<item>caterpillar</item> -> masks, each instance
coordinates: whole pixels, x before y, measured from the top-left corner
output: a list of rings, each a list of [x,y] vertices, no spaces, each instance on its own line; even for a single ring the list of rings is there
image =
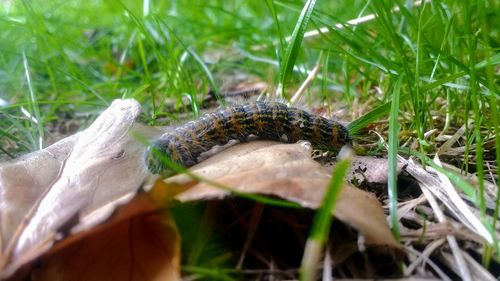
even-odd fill
[[[337,151],[344,145],[351,142],[347,129],[339,123],[278,102],[270,102],[258,101],[254,103],[226,108],[203,116],[198,120],[189,122],[161,136],[148,147],[146,155],[146,161],[149,171],[155,174],[173,174],[165,163],[164,158],[186,167],[192,166],[198,162],[198,157],[204,152],[208,151],[216,145],[223,145],[233,140],[245,141],[251,134],[260,139],[275,140],[287,143],[292,143],[302,140],[307,140],[316,148]]]

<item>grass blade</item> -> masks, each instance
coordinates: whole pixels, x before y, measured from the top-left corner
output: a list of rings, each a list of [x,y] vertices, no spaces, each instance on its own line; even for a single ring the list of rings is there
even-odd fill
[[[500,166],[497,164],[500,163],[500,120],[499,105],[497,101],[497,97],[493,94],[490,94],[487,102],[491,111],[490,120],[493,131],[495,147],[495,158],[497,165],[496,174],[500,176]],[[500,54],[496,54],[495,56],[491,56],[492,50],[486,48],[487,58],[485,62],[486,66],[487,64],[486,73],[487,84],[489,89],[494,89],[494,68],[492,67],[491,60],[495,57],[500,57]],[[486,42],[487,46],[490,46],[489,41],[490,39],[488,35],[490,31],[486,22],[486,7],[482,5],[478,5],[479,9],[479,14],[482,19],[482,29],[484,29],[483,37],[483,41]],[[495,202],[495,206],[493,216],[492,229],[496,229],[499,216],[500,202],[500,189],[497,187],[497,194]],[[492,247],[487,247],[485,255],[487,258],[486,262],[487,266],[493,253]],[[497,249],[497,256],[499,253]]]
[[[392,97],[391,111],[389,119],[389,133],[388,138],[389,142],[388,153],[388,185],[389,207],[391,224],[392,232],[397,242],[400,238],[399,223],[397,212],[397,205],[398,201],[397,192],[397,180],[398,176],[397,171],[397,161],[399,145],[399,135],[400,127],[398,122],[399,110],[399,103],[403,76],[400,75],[395,85]]]
[[[279,22],[278,17],[273,0],[266,0],[266,3],[273,17],[273,19],[275,23],[278,34],[280,45],[280,49],[279,56],[281,56],[283,52],[283,49],[285,45],[285,39],[283,35],[281,27]]]
[[[32,84],[31,77],[29,69],[29,64],[25,52],[22,52],[22,56],[25,74],[26,79],[29,91],[29,97],[28,101],[29,103],[29,108],[31,112],[30,114],[32,115],[30,119],[33,126],[36,126],[38,136],[33,135],[33,139],[38,139],[38,149],[43,149],[44,131],[43,123],[41,117],[39,105],[37,96],[35,92]],[[33,130],[33,134],[35,134],[35,130]]]
[[[293,32],[290,42],[289,42],[284,54],[280,69],[280,76],[278,88],[277,93],[280,96],[284,97],[286,96],[285,92],[286,86],[289,80],[299,53],[300,47],[302,43],[304,34],[306,30],[307,26],[315,5],[316,0],[308,0],[304,6],[298,20]]]
[[[211,87],[215,94],[217,100],[224,106],[225,102],[220,92],[220,88],[219,87],[216,83],[214,78],[210,70],[201,57],[195,52],[190,48],[188,48],[187,51],[195,60],[205,74]]]
[[[356,136],[359,132],[359,131],[375,121],[379,120],[383,116],[387,115],[387,114],[391,108],[392,100],[377,107],[361,117],[355,120],[348,124],[347,128],[351,136]],[[400,104],[404,103],[410,99],[410,95],[407,93],[399,96],[400,100],[399,99]]]
[[[322,205],[314,219],[312,229],[305,247],[300,273],[300,280],[305,281],[309,281],[316,280],[315,275],[323,247],[328,238],[334,209],[339,195],[345,182],[344,179],[350,166],[350,159],[342,159],[336,164],[332,173],[332,177],[323,199]]]

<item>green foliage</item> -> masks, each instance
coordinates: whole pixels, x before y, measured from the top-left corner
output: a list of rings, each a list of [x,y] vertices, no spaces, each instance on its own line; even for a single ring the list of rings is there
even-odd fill
[[[308,0],[305,4],[298,19],[284,54],[280,69],[280,79],[278,87],[278,94],[281,96],[286,96],[285,91],[289,78],[292,73],[295,66],[305,32],[314,8],[316,1],[314,0]]]

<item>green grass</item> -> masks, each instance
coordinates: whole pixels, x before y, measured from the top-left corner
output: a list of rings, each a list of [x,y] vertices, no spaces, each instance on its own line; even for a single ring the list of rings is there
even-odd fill
[[[477,205],[483,216],[486,212],[483,181],[490,174],[500,174],[500,94],[498,81],[500,36],[500,1],[433,1],[420,6],[403,5],[409,1],[217,1],[151,1],[147,10],[143,5],[149,1],[3,1],[0,7],[0,98],[9,104],[0,108],[0,159],[8,159],[46,146],[58,138],[53,129],[62,120],[77,119],[83,126],[116,98],[136,98],[143,106],[148,124],[157,124],[158,116],[169,116],[172,121],[191,103],[191,119],[199,115],[198,104],[212,88],[220,98],[222,87],[232,84],[234,72],[240,72],[269,83],[271,95],[275,89],[289,99],[321,57],[321,70],[303,100],[312,105],[327,104],[334,112],[338,105],[346,105],[348,113],[358,110],[356,106],[368,104],[362,115],[347,126],[357,140],[371,139],[368,129],[373,122],[390,119],[391,125],[374,127],[385,136],[389,136],[389,151],[393,158],[400,145],[411,147],[421,160],[436,153],[439,144],[434,135],[425,136],[430,130],[448,128],[447,134],[452,134],[461,126],[471,121],[472,126],[467,126],[463,170],[477,174],[480,182],[472,194],[478,198]],[[344,25],[347,21],[375,13],[376,18],[355,26]],[[303,37],[304,32],[318,29],[327,26],[327,31],[311,37]],[[385,149],[380,144],[363,153],[379,154]],[[498,195],[493,217],[498,218],[500,200]],[[390,204],[392,213],[398,197],[393,196]],[[391,107],[394,97],[400,97],[397,106]],[[344,28],[332,28],[338,23]],[[392,182],[392,194],[397,189]]]
[[[330,232],[332,217],[335,210],[335,206],[345,184],[345,177],[350,167],[351,161],[350,157],[346,157],[346,159],[340,159],[336,165],[332,173],[332,177],[329,183],[322,202],[321,203],[321,207],[316,215],[312,224],[311,231],[306,244],[300,271],[300,280],[307,281],[316,280],[317,270],[318,264],[320,264],[324,246],[328,240]]]
[[[291,96],[287,94],[287,83],[289,82],[291,74],[292,74],[297,61],[304,35],[316,3],[316,0],[308,0],[304,6],[302,10],[298,19],[290,39],[288,43],[282,58],[280,68],[280,77],[279,81],[277,94],[283,97]],[[280,37],[280,45],[283,46],[284,39]]]

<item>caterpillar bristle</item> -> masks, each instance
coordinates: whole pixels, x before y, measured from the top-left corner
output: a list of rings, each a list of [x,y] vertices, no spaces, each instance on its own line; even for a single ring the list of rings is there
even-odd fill
[[[304,110],[289,106],[283,103],[274,101],[258,101],[253,103],[225,108],[205,115],[196,121],[192,121],[164,134],[149,147],[146,158],[149,170],[153,173],[163,173],[162,169],[167,169],[160,157],[151,152],[157,151],[170,160],[185,167],[189,167],[196,164],[199,156],[216,145],[223,145],[233,139],[244,142],[251,134],[261,139],[275,140],[287,143],[292,143],[302,140],[310,141],[313,147],[335,151],[339,151],[342,146],[351,142],[347,129],[339,123],[310,113]]]

